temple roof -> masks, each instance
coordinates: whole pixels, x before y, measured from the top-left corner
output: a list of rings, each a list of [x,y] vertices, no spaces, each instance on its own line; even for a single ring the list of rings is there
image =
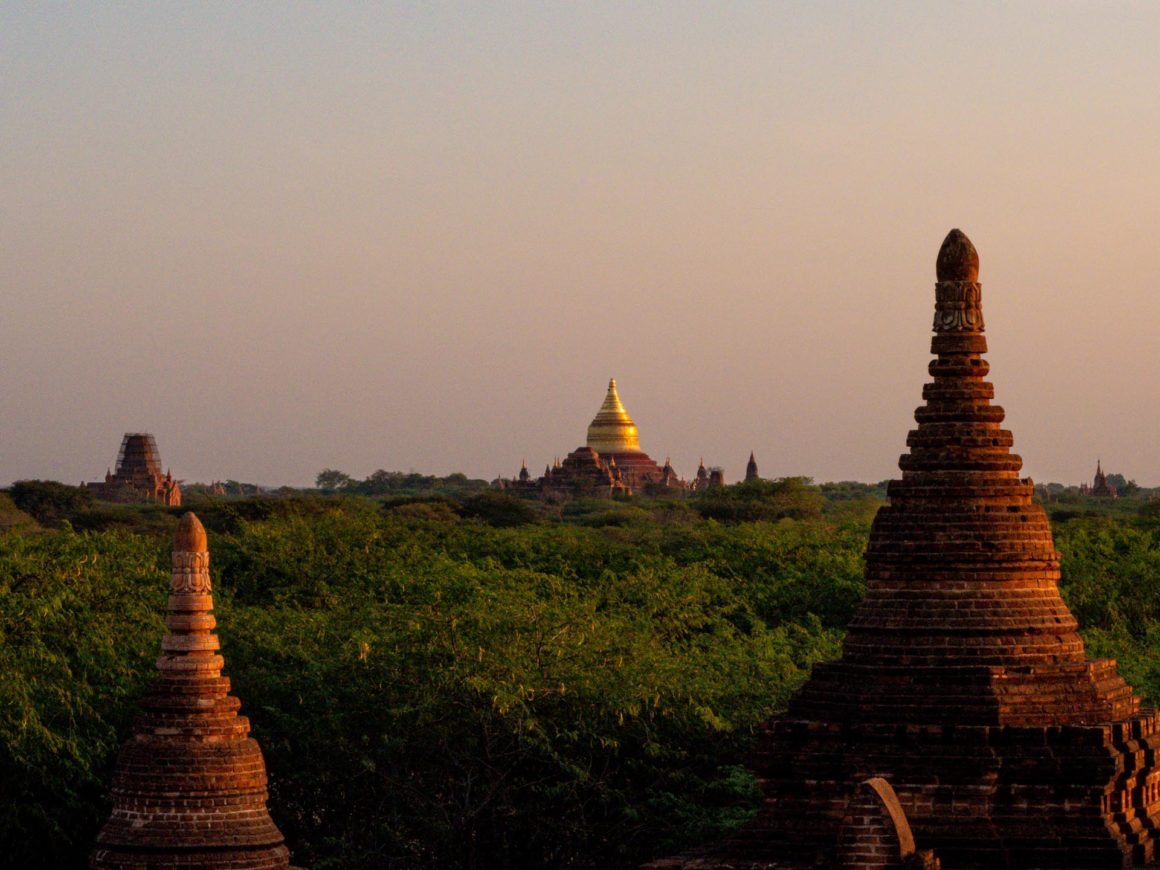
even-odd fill
[[[640,448],[637,428],[622,403],[618,394],[615,379],[610,379],[607,393],[603,403],[589,427],[587,434],[587,446],[602,454],[639,452]]]

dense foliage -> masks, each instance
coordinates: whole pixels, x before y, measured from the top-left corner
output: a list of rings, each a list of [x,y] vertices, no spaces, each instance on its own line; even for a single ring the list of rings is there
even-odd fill
[[[1122,512],[1127,505],[1110,506],[1104,511],[1089,511],[1053,520],[1056,547],[1063,552],[1063,576],[1061,587],[1065,600],[1080,623],[1089,655],[1117,658],[1120,672],[1151,707],[1160,705],[1160,519],[1156,513],[1157,502],[1141,502],[1135,515]]]
[[[325,469],[316,476],[316,486],[321,492],[371,496],[424,495],[437,494],[460,498],[486,491],[489,485],[485,480],[471,479],[461,473],[454,473],[445,477],[440,477],[413,472],[407,473],[379,469],[360,482],[340,470]]]
[[[720,524],[683,502],[571,503],[547,519],[529,504],[487,492],[456,502],[441,497],[206,500],[197,509],[210,531],[218,614],[227,668],[265,752],[271,777],[271,809],[301,864],[319,869],[391,866],[621,866],[726,832],[752,813],[757,794],[743,761],[756,726],[783,705],[815,661],[836,655],[843,625],[860,595],[864,520],[844,518]],[[0,838],[20,867],[80,867],[105,812],[110,768],[158,649],[166,583],[166,550],[176,513],[140,508],[137,533],[125,532],[122,507],[83,505],[70,516],[51,513],[55,528],[0,536],[0,689],[4,702],[0,723]]]
[[[194,505],[210,533],[219,623],[228,672],[264,750],[271,778],[271,810],[301,865],[314,868],[621,866],[722,835],[753,813],[757,793],[743,763],[759,723],[782,708],[814,662],[837,655],[842,631],[862,592],[861,557],[879,489],[851,484],[822,486],[792,480],[736,487],[702,501],[578,501],[546,508],[493,493],[399,495],[377,500],[360,497],[206,499]],[[0,838],[14,867],[79,868],[105,815],[111,766],[158,651],[167,582],[167,552],[177,512],[75,502],[73,493],[37,484],[0,505]],[[1153,503],[1089,509],[1058,505],[1056,541],[1064,556],[1063,593],[1082,623],[1091,654],[1119,656],[1123,673],[1147,699],[1160,693],[1160,519]]]
[[[113,756],[126,734],[134,700],[140,694],[158,650],[165,596],[159,569],[160,548],[154,540],[115,533],[82,536],[67,532],[32,536],[0,535],[0,837],[7,866],[55,868],[82,867],[83,848],[103,819]]]

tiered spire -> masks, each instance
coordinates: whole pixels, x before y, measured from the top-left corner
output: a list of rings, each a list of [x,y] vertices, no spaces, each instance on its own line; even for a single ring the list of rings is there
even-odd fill
[[[174,544],[166,633],[157,665],[159,673],[140,705],[140,713],[118,759],[112,787],[113,812],[100,833],[89,865],[94,870],[191,870],[275,870],[288,867],[288,853],[281,834],[268,815],[265,765],[258,745],[249,735],[249,721],[238,714],[240,701],[229,694],[230,681],[220,673],[224,664],[215,632],[206,532],[194,514],[187,512],[180,522]]]
[[[1059,559],[1044,510],[1033,502],[1033,481],[1019,478],[1022,458],[1010,452],[1014,436],[1000,427],[1005,411],[991,402],[995,390],[987,380],[986,346],[976,250],[964,233],[952,229],[938,255],[931,382],[923,390],[925,404],[914,412],[918,427],[907,436],[910,452],[899,459],[903,477],[889,484],[890,504],[876,516],[866,555],[866,597],[850,624],[842,662],[822,669],[796,703],[798,710],[831,714],[858,709],[860,717],[892,721],[1001,722],[1007,724],[1095,722],[1123,718],[1138,705],[1110,662],[1086,663],[1076,621],[1058,594]],[[1015,669],[991,674],[985,689],[963,697],[964,666]],[[895,668],[906,674],[887,690],[871,685],[857,672]]]
[[[621,402],[617,389],[615,378],[609,380],[607,393],[602,405],[588,429],[587,436],[587,445],[601,454],[640,452],[639,438],[636,426]]]
[[[1110,660],[1086,660],[1077,625],[1058,593],[1059,561],[1045,512],[1033,499],[1033,482],[1018,475],[1022,464],[988,382],[978,255],[965,234],[953,229],[938,252],[931,372],[900,465],[902,476],[888,485],[889,502],[875,517],[866,554],[866,594],[849,625],[840,661],[818,664],[785,715],[770,721],[753,759],[765,796],[762,812],[727,846],[730,858],[778,859],[795,868],[833,859],[845,805],[866,776],[879,775],[892,784],[921,848],[933,847],[948,867],[1128,867],[1154,864],[1160,825],[1160,715],[1143,709]]]
[[[753,481],[759,479],[757,464],[752,450],[746,467],[745,481]]]

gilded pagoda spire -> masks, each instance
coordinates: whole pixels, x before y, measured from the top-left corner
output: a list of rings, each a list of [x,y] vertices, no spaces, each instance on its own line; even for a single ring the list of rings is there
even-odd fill
[[[601,454],[640,452],[639,438],[636,426],[623,405],[618,394],[615,378],[609,380],[607,393],[603,403],[587,430],[587,446]]]

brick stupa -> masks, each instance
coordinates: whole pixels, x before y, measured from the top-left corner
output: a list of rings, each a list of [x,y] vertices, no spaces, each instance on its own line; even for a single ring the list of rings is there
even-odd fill
[[[866,554],[866,595],[850,624],[840,660],[815,666],[811,679],[760,737],[754,765],[765,798],[760,813],[733,839],[695,860],[665,860],[653,866],[808,867],[834,865],[845,808],[867,777],[882,777],[893,787],[920,849],[934,849],[944,868],[1100,868],[1140,866],[1155,860],[1160,784],[1155,758],[1160,741],[1157,713],[1143,710],[1111,660],[1086,660],[1077,624],[1058,593],[1059,558],[1043,508],[1033,502],[1033,481],[1018,477],[1022,464],[989,384],[977,253],[963,232],[952,230],[938,254],[931,375],[900,463],[902,476],[888,485],[889,504],[876,514]]]
[[[205,530],[194,514],[188,512],[181,520],[175,540],[167,622],[157,676],[140,705],[140,713],[118,759],[112,785],[113,812],[98,837],[89,865],[92,870],[279,870],[290,865],[281,833],[268,815],[265,765],[257,742],[249,737],[249,721],[238,714],[241,702],[230,694],[230,678],[222,676],[223,659],[218,652]]]

